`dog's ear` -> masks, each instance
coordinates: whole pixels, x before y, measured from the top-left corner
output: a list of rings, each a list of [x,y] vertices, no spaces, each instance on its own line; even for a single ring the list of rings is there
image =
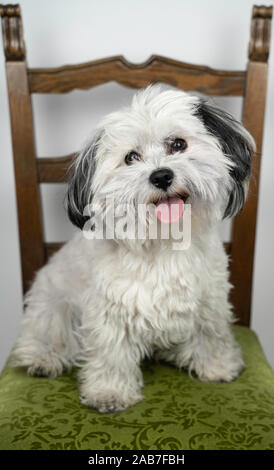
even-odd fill
[[[239,121],[226,112],[201,100],[194,113],[201,119],[209,134],[215,136],[218,140],[223,153],[230,161],[231,165],[229,171],[232,183],[231,190],[228,197],[228,201],[223,218],[230,217],[236,214],[243,207],[246,197],[249,179],[251,174],[251,169],[252,155],[255,150],[255,144],[252,137]]]
[[[90,143],[89,142],[76,157],[71,166],[69,172],[69,178],[66,199],[66,207],[69,219],[73,224],[82,229],[85,223],[90,218],[84,214],[85,207],[91,203],[93,195],[92,192],[92,181],[96,168],[96,155],[99,145],[101,137],[101,133],[97,133]]]

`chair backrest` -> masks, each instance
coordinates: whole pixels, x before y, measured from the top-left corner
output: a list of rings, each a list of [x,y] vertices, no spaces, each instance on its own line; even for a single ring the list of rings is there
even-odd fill
[[[32,110],[30,93],[65,93],[75,89],[87,89],[107,82],[114,81],[127,87],[142,88],[153,82],[163,82],[187,91],[197,91],[207,95],[222,96],[243,96],[242,121],[256,141],[257,151],[253,164],[252,176],[248,199],[242,212],[234,218],[231,243],[226,244],[226,249],[231,257],[230,270],[232,283],[235,287],[232,291],[231,298],[239,323],[248,326],[250,321],[253,263],[254,253],[261,155],[267,80],[267,62],[269,53],[272,7],[253,6],[247,69],[243,71],[225,71],[185,63],[156,55],[151,56],[145,63],[135,65],[129,62],[122,56],[111,57],[82,64],[55,68],[32,69],[27,67],[25,46],[23,38],[22,23],[19,5],[0,5],[9,99],[17,198],[17,202],[22,270],[23,290],[27,290],[35,273],[47,260],[52,253],[59,248],[60,244],[44,243],[39,183],[48,183],[65,182],[66,174],[74,154],[63,157],[37,158],[34,139]]]

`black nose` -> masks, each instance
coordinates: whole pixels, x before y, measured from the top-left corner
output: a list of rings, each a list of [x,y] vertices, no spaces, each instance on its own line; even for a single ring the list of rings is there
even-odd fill
[[[152,172],[149,178],[149,181],[155,186],[166,191],[167,189],[171,184],[173,180],[174,175],[173,171],[167,168],[161,168]]]

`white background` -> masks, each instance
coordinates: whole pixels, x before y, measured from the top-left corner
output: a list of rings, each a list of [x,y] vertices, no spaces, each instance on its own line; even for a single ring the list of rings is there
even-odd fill
[[[153,53],[196,64],[203,64],[222,69],[244,70],[246,66],[252,4],[250,0],[128,0],[54,0],[21,0],[25,39],[29,67],[43,67],[58,66],[69,63],[78,63],[110,56],[123,54],[131,62],[143,62]],[[22,299],[14,181],[4,58],[0,43],[0,151],[0,290],[0,369],[5,362],[17,334],[22,310]],[[79,149],[101,116],[129,102],[133,91],[111,83],[86,92],[78,91],[63,95],[33,95],[37,156],[61,156]],[[269,361],[274,367],[274,344],[273,340],[274,322],[273,307],[274,303],[273,262],[274,221],[273,212],[274,190],[273,126],[274,120],[274,70],[273,63],[274,37],[273,33],[270,61],[268,96],[266,115],[256,252],[252,315],[252,328],[257,332]],[[41,185],[44,213],[46,241],[61,241],[70,237],[74,230],[67,220],[63,209],[64,187],[60,185]],[[240,118],[241,98],[222,98],[214,101]],[[222,227],[223,239],[229,238],[229,225]],[[268,6],[272,2],[264,1]]]

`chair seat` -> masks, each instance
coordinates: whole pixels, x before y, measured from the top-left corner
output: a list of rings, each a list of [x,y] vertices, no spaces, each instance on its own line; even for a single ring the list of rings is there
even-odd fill
[[[274,374],[267,362],[254,332],[245,327],[233,326],[235,335],[242,347],[247,367],[236,381],[229,383],[203,383],[193,378],[169,365],[145,361],[142,366],[145,383],[144,392],[145,400],[126,410],[115,414],[101,414],[80,404],[77,389],[76,370],[55,380],[51,379],[29,377],[22,368],[11,369],[7,364],[2,373],[0,380],[0,449],[109,449],[113,450],[128,449],[138,450],[213,449],[274,449]]]

